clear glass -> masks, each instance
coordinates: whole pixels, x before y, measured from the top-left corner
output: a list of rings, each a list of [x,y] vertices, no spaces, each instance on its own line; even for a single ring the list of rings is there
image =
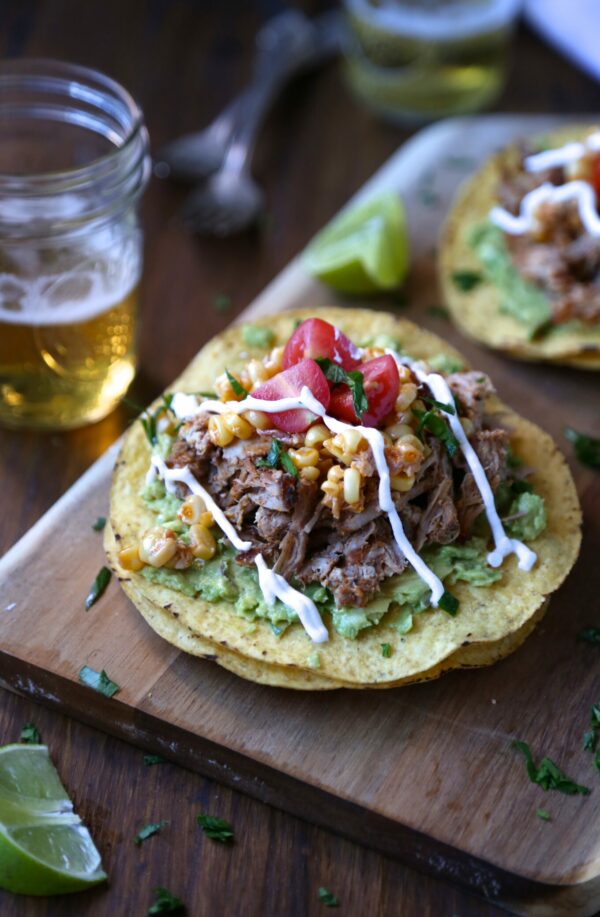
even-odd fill
[[[349,28],[345,66],[347,78],[355,94],[377,113],[390,120],[420,122],[446,116],[470,113],[490,106],[503,88],[506,74],[509,40],[523,0],[344,0]]]
[[[142,268],[142,237],[136,208],[150,172],[148,138],[140,109],[126,91],[112,79],[92,70],[60,62],[21,60],[0,63],[0,423],[18,428],[63,429],[84,425],[108,414],[126,391],[135,373],[138,287]]]

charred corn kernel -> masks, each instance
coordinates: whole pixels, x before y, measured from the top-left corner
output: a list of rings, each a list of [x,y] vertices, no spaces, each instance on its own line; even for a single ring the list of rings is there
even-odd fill
[[[330,437],[330,433],[327,427],[323,424],[316,424],[309,428],[305,436],[305,446],[310,447],[320,444]]]
[[[214,385],[214,389],[218,397],[221,401],[238,400],[232,388],[227,375],[224,373],[215,379]]]
[[[280,346],[272,349],[269,355],[264,359],[264,365],[270,377],[271,376],[281,371],[283,367],[283,360],[284,346]]]
[[[251,437],[254,432],[254,428],[241,416],[233,412],[228,412],[228,413],[221,415],[225,427],[238,439],[245,440]]]
[[[145,563],[140,558],[138,546],[133,546],[122,550],[118,554],[118,559],[119,563],[125,570],[132,571],[138,571],[142,569]]]
[[[203,498],[198,495],[192,494],[182,503],[177,513],[179,519],[188,525],[192,525],[198,523],[202,515],[207,510]]]
[[[328,470],[327,475],[327,480],[331,482],[339,483],[343,479],[344,475],[344,469],[338,465],[332,465],[332,467]]]
[[[296,468],[300,469],[310,467],[316,467],[319,459],[319,452],[314,448],[305,446],[298,449],[289,449],[288,453]]]
[[[254,385],[259,385],[268,380],[269,374],[263,362],[257,359],[253,359],[249,361],[246,369],[249,379]]]
[[[355,468],[351,467],[344,470],[343,487],[344,500],[351,505],[358,503],[360,499],[361,477],[360,472]]]
[[[139,557],[145,563],[158,568],[163,566],[171,560],[177,549],[177,543],[175,534],[170,530],[158,528],[148,531],[142,538],[139,547]]]
[[[396,450],[402,460],[408,464],[413,464],[420,461],[423,457],[423,445],[417,437],[410,433],[400,438],[395,445]]]
[[[212,513],[208,511],[204,511],[201,515],[198,521],[200,525],[204,526],[207,528],[213,527],[215,523]]]
[[[390,477],[390,485],[392,491],[405,492],[409,491],[414,484],[415,476],[413,475],[395,475]]]
[[[223,447],[228,445],[234,440],[234,435],[225,422],[223,415],[214,415],[209,418],[208,427],[209,438],[214,445]]]
[[[466,418],[460,418],[460,422],[463,429],[468,438],[474,431],[474,424],[470,419],[465,417]]]
[[[401,386],[400,390],[395,403],[395,411],[398,413],[405,411],[412,405],[416,398],[417,394],[417,385],[412,382],[407,382]]]
[[[300,478],[313,482],[319,479],[321,473],[317,467],[313,466],[309,466],[301,468],[300,473]]]
[[[206,561],[211,560],[216,551],[216,542],[214,537],[210,531],[203,525],[197,524],[190,527],[190,542],[194,556]]]
[[[256,429],[261,430],[265,430],[272,426],[272,423],[267,413],[260,411],[256,411],[255,410],[244,412],[241,416]]]
[[[398,372],[399,378],[401,385],[405,383],[411,382],[412,376],[411,369],[407,366],[401,365],[397,365]]]
[[[394,440],[404,436],[413,434],[413,428],[407,423],[397,421],[387,428],[386,431]]]

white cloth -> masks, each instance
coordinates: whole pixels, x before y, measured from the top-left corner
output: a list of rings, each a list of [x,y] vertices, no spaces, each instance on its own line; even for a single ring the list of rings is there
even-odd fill
[[[600,81],[600,0],[526,0],[524,10],[527,21],[541,36],[576,64]]]

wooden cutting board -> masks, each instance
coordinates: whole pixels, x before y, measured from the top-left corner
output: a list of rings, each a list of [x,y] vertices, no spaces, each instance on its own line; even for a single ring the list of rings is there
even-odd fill
[[[581,746],[591,704],[600,700],[600,649],[577,641],[582,626],[600,623],[597,570],[600,544],[600,475],[572,462],[586,518],[583,551],[574,573],[553,600],[547,617],[517,653],[490,669],[453,673],[434,683],[386,691],[305,694],[248,684],[208,662],[187,657],[153,634],[113,580],[102,600],[85,613],[83,599],[103,560],[101,537],[90,528],[97,515],[106,515],[111,471],[117,448],[109,450],[0,562],[0,678],[4,685],[268,802],[407,861],[412,865],[465,886],[520,913],[590,915],[600,908],[600,775]],[[566,423],[593,433],[598,420],[599,376],[560,368],[517,364],[462,338],[448,323],[427,310],[440,302],[433,263],[439,224],[460,181],[489,153],[515,136],[546,129],[558,119],[491,116],[442,122],[418,134],[388,162],[359,194],[396,188],[407,204],[412,246],[412,269],[405,315],[449,338],[475,366],[490,373],[503,399],[543,426],[571,453],[560,432]],[[307,277],[296,260],[269,286],[243,317],[332,301],[332,295]],[[593,788],[586,798],[546,793],[528,781],[522,760],[510,746],[515,736],[529,742],[537,759],[547,753],[574,779]],[[83,664],[106,671],[122,688],[112,701],[77,682]],[[551,811],[551,823],[535,817],[538,806]]]

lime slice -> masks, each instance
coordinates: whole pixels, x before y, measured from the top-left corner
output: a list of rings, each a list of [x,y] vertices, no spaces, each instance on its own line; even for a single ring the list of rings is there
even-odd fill
[[[0,887],[16,893],[35,895],[61,894],[85,889],[106,880],[106,875],[102,870],[100,856],[87,829],[73,812],[72,804],[49,757],[47,746],[13,744],[0,748]]]
[[[398,288],[405,277],[408,268],[409,248],[404,208],[398,196],[391,193],[385,193],[345,210],[315,236],[306,249],[303,257],[305,266],[309,273],[340,292],[355,294],[365,294]]]

